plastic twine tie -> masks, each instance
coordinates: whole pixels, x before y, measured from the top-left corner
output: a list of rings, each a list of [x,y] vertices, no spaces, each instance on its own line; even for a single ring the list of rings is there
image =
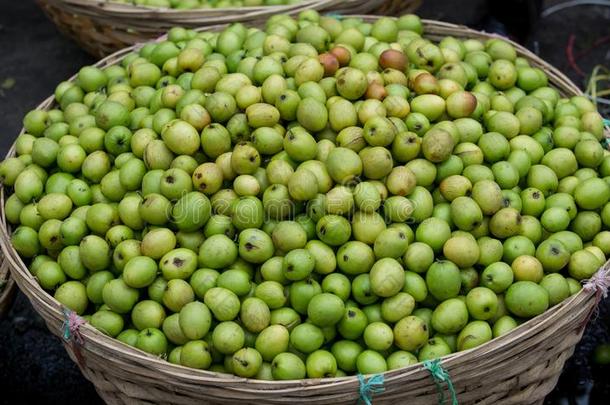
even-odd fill
[[[384,378],[383,374],[376,374],[367,379],[364,375],[358,373],[359,387],[359,397],[360,401],[367,405],[372,405],[372,398],[374,394],[380,393],[384,391]]]
[[[445,400],[446,400],[443,386],[441,385],[446,382],[446,384],[451,396],[451,405],[458,405],[458,402],[455,390],[450,376],[446,370],[442,367],[440,359],[436,359],[432,360],[427,360],[423,362],[423,367],[428,370],[430,374],[434,381],[438,394],[438,403],[442,405],[445,404]]]
[[[610,262],[606,262],[592,277],[586,280],[583,280],[583,290],[595,293],[595,302],[593,307],[582,324],[582,328],[586,327],[587,324],[595,312],[597,314],[597,308],[600,301],[608,296],[608,291],[610,288]]]
[[[603,147],[606,149],[610,149],[610,119],[604,118],[603,117],[604,135],[604,136],[601,142]]]
[[[63,337],[66,341],[71,342],[75,342],[80,345],[84,344],[84,340],[80,332],[80,327],[87,322],[85,320],[74,312],[64,307],[64,322],[62,326],[63,332]]]
[[[327,15],[325,16],[329,17],[334,18],[338,20],[339,20],[343,19],[343,15],[341,13],[335,12],[330,12],[325,14]]]

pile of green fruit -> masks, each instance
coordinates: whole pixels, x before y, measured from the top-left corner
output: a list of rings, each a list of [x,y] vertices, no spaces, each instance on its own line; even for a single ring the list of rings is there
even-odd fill
[[[177,364],[261,379],[295,379],[377,373],[479,346],[574,295],[605,261],[610,249],[610,154],[601,147],[603,120],[586,97],[561,98],[541,69],[530,66],[507,41],[445,38],[437,44],[422,38],[422,23],[414,14],[365,22],[357,18],[334,19],[308,10],[295,19],[280,14],[269,19],[264,30],[234,24],[218,33],[172,29],[166,41],[147,44],[115,66],[82,68],[74,82],[61,82],[55,92],[58,109],[29,111],[15,146],[17,156],[3,161],[0,170],[8,196],[5,207],[6,219],[15,225],[11,242],[45,290],[107,335]]]
[[[303,0],[109,0],[116,3],[131,4],[138,6],[179,9],[185,10],[190,9],[223,8],[246,7],[279,6],[299,3]]]

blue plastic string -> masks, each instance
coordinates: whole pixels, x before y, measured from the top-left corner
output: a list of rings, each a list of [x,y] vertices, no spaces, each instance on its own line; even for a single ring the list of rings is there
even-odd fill
[[[444,389],[442,384],[446,383],[448,389],[451,395],[451,405],[458,405],[457,397],[451,378],[447,371],[443,368],[441,364],[440,359],[436,359],[432,360],[428,360],[424,361],[423,365],[425,369],[429,371],[434,381],[438,394],[438,404],[445,405],[445,396]]]
[[[62,325],[63,332],[63,336],[64,340],[69,341],[70,341],[71,336],[70,327],[70,313],[71,311],[67,308],[63,308],[64,316],[64,321]]]
[[[339,13],[335,12],[331,12],[326,14],[327,17],[335,18],[335,19],[339,20],[343,19],[343,15]]]
[[[358,373],[358,378],[360,383],[359,390],[360,401],[362,401],[366,405],[372,405],[372,398],[374,394],[380,393],[384,391],[384,378],[383,374],[376,374],[367,379],[364,375]]]

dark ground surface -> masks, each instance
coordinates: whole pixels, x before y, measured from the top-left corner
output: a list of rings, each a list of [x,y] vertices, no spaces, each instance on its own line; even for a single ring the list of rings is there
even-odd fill
[[[52,93],[56,84],[74,74],[83,65],[94,62],[93,58],[79,49],[75,44],[61,36],[31,0],[9,1],[4,0],[0,14],[0,150],[3,156],[20,129],[22,116]],[[23,295],[19,294],[9,316],[0,322],[0,403],[23,404],[85,403],[93,405],[101,402],[90,383],[83,378],[76,366],[70,361],[59,340],[51,335],[40,317],[36,315]],[[610,67],[610,42],[595,46],[596,42],[610,36],[610,8],[586,6],[561,11],[539,21],[521,37],[529,48],[570,76],[582,88],[586,78],[578,74],[568,63],[565,50],[570,36],[574,35],[574,48],[578,65],[583,72],[590,72],[597,63]],[[598,343],[609,341],[610,299],[600,304],[600,313],[590,324],[574,355],[568,362],[557,388],[547,399],[548,404],[607,404],[610,392],[610,369],[592,365],[591,352]],[[487,4],[481,0],[426,0],[418,13],[422,17],[447,21],[492,30],[496,25],[489,22]]]

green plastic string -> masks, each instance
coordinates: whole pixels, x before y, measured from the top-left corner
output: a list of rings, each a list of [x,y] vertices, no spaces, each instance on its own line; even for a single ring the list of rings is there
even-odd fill
[[[364,402],[365,405],[372,405],[372,398],[373,394],[377,394],[384,391],[384,378],[383,374],[376,374],[372,376],[367,380],[365,376],[361,374],[358,374],[359,384],[360,382],[359,391],[360,401]]]
[[[606,149],[610,149],[610,139],[607,134],[601,141],[602,146]],[[610,131],[610,119],[603,118],[603,124],[605,128],[609,131]]]
[[[423,365],[425,369],[429,371],[434,381],[436,388],[438,392],[438,404],[445,405],[445,395],[443,385],[441,384],[446,383],[449,391],[451,395],[451,405],[458,405],[458,402],[455,390],[450,376],[447,371],[443,368],[441,364],[440,359],[436,359],[432,360],[428,360],[424,361]]]

